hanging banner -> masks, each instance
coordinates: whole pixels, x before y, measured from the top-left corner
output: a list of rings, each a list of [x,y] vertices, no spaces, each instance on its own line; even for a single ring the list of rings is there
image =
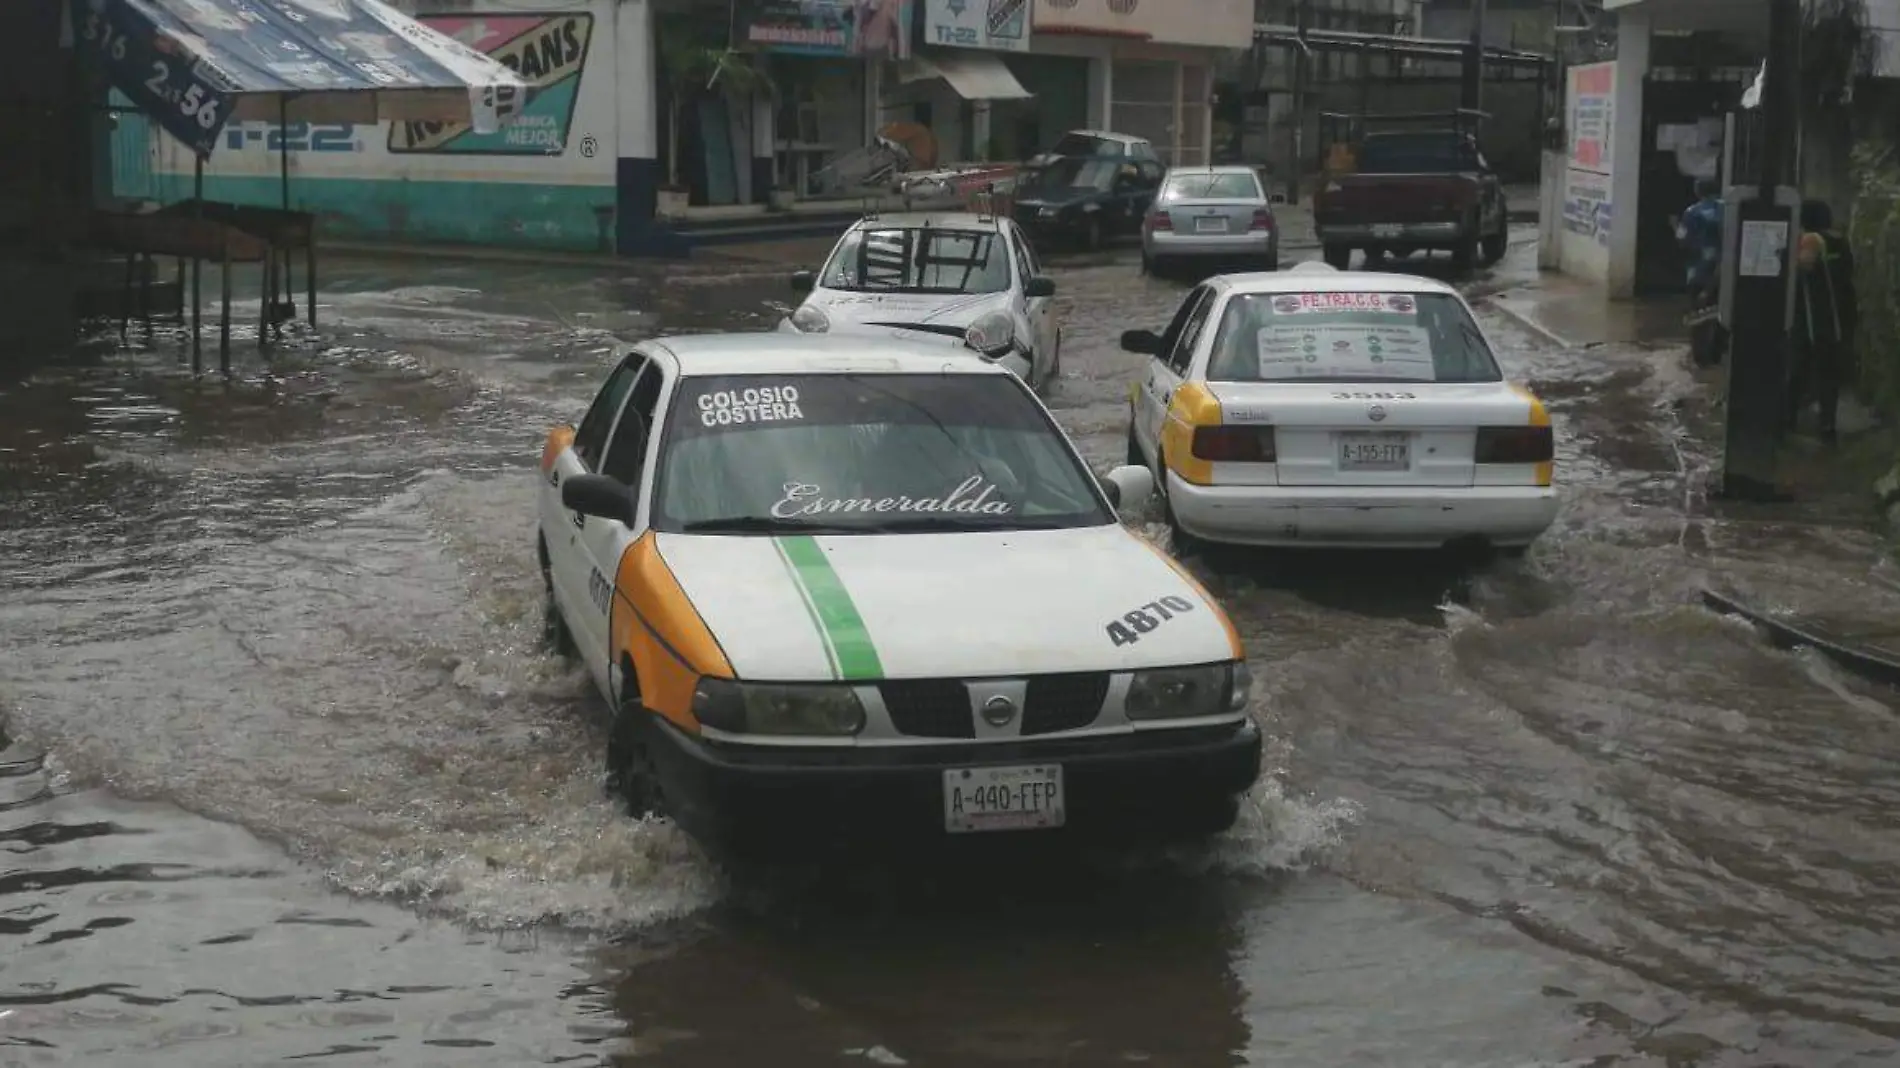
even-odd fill
[[[406,91],[453,91],[466,94],[468,119],[475,129],[491,132],[519,112],[527,87],[518,75],[488,57],[422,25],[376,0],[71,0],[72,30],[77,45],[98,55],[113,85],[201,158],[211,152],[234,109],[243,109],[245,118],[267,119],[284,98],[325,96],[354,103],[373,116],[382,93]]]
[[[1021,52],[1029,50],[1031,0],[923,0],[925,42],[930,44],[988,50]]]
[[[739,0],[741,43],[756,50],[794,54],[892,59],[910,58],[911,0]]]
[[[212,63],[204,62],[187,50],[184,40],[174,31],[126,4],[92,1],[72,3],[73,31],[79,47],[92,50],[103,62],[111,83],[170,134],[202,158],[210,154],[230,113],[235,80]],[[233,31],[242,31],[243,24],[229,15],[223,17]]]
[[[519,75],[528,86],[527,101],[520,111],[491,132],[479,132],[466,123],[422,122],[391,122],[386,146],[390,153],[447,153],[489,155],[559,155],[565,152],[594,26],[594,15],[583,12],[522,15],[518,10],[450,16],[422,16],[419,22],[492,58]]]

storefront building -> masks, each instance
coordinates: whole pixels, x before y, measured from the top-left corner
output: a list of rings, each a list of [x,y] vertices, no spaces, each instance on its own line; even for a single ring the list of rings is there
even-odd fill
[[[753,163],[750,187],[767,183],[800,199],[854,191],[857,166],[878,124],[878,106],[884,61],[907,59],[911,55],[913,0],[738,0],[735,10],[737,47],[766,56],[765,68],[776,90],[776,105],[755,107],[751,135]],[[755,187],[747,200],[760,200]]]
[[[204,192],[210,200],[280,206],[284,193],[280,172],[287,154],[291,206],[318,214],[327,236],[406,242],[440,242],[571,250],[613,251],[652,219],[656,177],[649,0],[509,0],[505,3],[425,0],[399,5],[422,22],[490,55],[520,73],[535,89],[524,111],[494,133],[480,134],[465,126],[439,123],[313,124],[231,123],[205,165]],[[159,131],[151,137],[151,198],[166,203],[191,197],[195,159],[189,149]]]
[[[1041,139],[1045,146],[1065,129],[1086,126],[1150,139],[1163,161],[1177,166],[1210,163],[1214,68],[1222,58],[1247,47],[1253,32],[1254,0],[1034,0],[1032,53],[1064,64],[1050,64],[1042,84],[1032,84],[1046,126]]]
[[[1021,160],[1038,150],[1033,136],[1040,102],[1024,81],[1033,80],[1042,61],[1029,55],[1032,37],[1032,0],[917,0],[920,23],[915,57],[896,66],[895,85],[887,84],[880,110],[881,122],[910,124],[929,131],[929,157],[915,161],[924,167],[959,162]]]

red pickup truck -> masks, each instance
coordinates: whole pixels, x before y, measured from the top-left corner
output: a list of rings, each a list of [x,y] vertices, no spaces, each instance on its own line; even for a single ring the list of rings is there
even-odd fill
[[[1508,213],[1502,183],[1486,162],[1472,130],[1474,111],[1393,116],[1323,116],[1327,120],[1346,123],[1357,135],[1333,142],[1313,204],[1315,225],[1327,264],[1346,270],[1354,249],[1365,252],[1368,260],[1429,249],[1449,249],[1458,268],[1493,265],[1508,249]],[[1363,131],[1374,122],[1401,124],[1437,123],[1439,128]]]

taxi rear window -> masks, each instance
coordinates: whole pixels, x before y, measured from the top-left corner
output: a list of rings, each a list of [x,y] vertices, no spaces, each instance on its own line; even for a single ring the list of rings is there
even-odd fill
[[[1237,295],[1229,301],[1223,313],[1209,364],[1208,380],[1232,382],[1364,382],[1469,383],[1502,381],[1502,373],[1487,343],[1460,299],[1443,293],[1316,292]]]

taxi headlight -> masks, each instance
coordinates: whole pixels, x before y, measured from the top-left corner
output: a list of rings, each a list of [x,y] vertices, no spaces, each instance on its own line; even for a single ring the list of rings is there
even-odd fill
[[[865,716],[863,707],[852,687],[826,684],[756,684],[704,677],[695,691],[692,711],[701,724],[729,733],[783,736],[827,737],[856,735],[864,726]]]
[[[1239,712],[1246,707],[1252,680],[1244,663],[1223,663],[1190,667],[1152,669],[1133,673],[1125,703],[1126,713],[1130,720],[1143,721],[1205,717]]]
[[[806,304],[796,309],[790,318],[792,325],[801,332],[810,333],[824,333],[829,331],[830,323],[828,316],[822,309],[814,305]]]

